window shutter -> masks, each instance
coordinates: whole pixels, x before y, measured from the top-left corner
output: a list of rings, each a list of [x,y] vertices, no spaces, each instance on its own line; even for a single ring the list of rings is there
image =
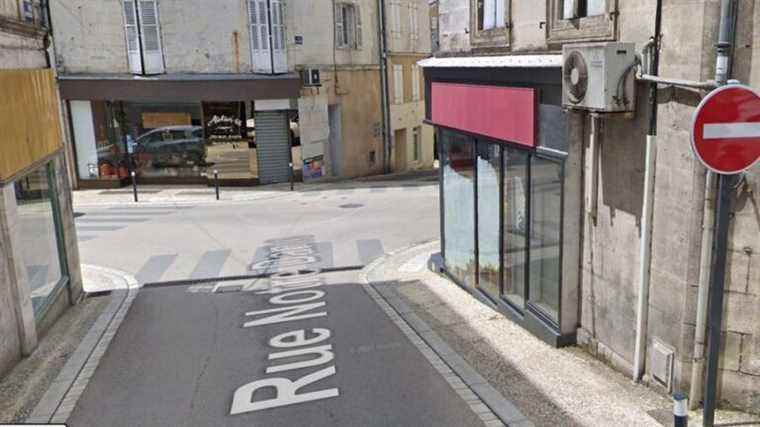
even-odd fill
[[[358,4],[354,6],[355,22],[355,45],[354,47],[358,49],[362,47],[363,41],[363,33],[361,15],[361,10]]]
[[[162,49],[157,0],[139,0],[138,5],[138,9],[140,20],[139,24],[142,37],[143,61],[145,74],[156,74],[165,72]]]
[[[287,55],[285,39],[284,4],[282,0],[271,0],[270,5],[270,17],[272,24],[272,46],[273,68],[275,73],[283,73],[287,72]]]
[[[396,104],[401,104],[404,100],[404,90],[403,69],[403,65],[393,65],[394,77],[394,100]]]
[[[248,0],[249,12],[249,18],[252,58],[253,71],[261,73],[272,73],[272,59],[270,51],[269,28],[269,14],[266,0]]]
[[[495,28],[506,28],[506,4],[508,0],[496,0],[495,17]]]
[[[562,19],[572,19],[576,18],[578,14],[577,11],[577,0],[564,0],[563,3]]]
[[[412,69],[412,93],[413,101],[420,101],[420,83],[419,66],[413,64]]]
[[[136,6],[134,0],[126,0],[123,2],[124,10],[124,14],[125,30],[129,68],[131,73],[138,74],[142,74],[143,70],[142,71],[141,51],[137,25],[137,19]]]
[[[344,30],[343,11],[344,7],[341,3],[335,6],[335,45],[338,47],[342,47],[345,45],[344,40]]]
[[[485,0],[483,10],[483,29],[485,30],[494,29],[496,22],[496,4],[497,0]]]
[[[395,2],[391,4],[392,18],[392,29],[393,37],[400,38],[401,31],[400,22],[401,24],[400,8],[400,4]]]

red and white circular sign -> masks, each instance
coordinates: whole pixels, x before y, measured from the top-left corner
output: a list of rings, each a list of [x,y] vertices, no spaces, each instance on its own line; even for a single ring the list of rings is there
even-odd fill
[[[735,174],[745,171],[760,160],[760,96],[749,87],[742,85],[727,85],[714,90],[703,99],[694,114],[692,133],[692,149],[700,161],[708,168],[717,173],[726,174]]]

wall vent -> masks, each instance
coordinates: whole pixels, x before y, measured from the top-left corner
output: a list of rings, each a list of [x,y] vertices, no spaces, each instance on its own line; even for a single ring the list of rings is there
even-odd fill
[[[653,338],[653,343],[651,353],[651,371],[653,378],[670,392],[672,391],[673,369],[675,353],[674,349],[661,341],[657,338]]]

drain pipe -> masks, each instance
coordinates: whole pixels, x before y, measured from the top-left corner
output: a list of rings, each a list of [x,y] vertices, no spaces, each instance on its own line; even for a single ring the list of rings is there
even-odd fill
[[[657,97],[658,91],[656,82],[650,82],[649,100],[650,104],[649,131],[646,140],[646,152],[644,190],[641,224],[640,259],[635,345],[633,375],[633,379],[636,383],[641,380],[644,370],[644,361],[646,353],[649,291],[651,256],[652,218],[654,195],[654,186],[656,163],[657,139],[657,120],[658,108]],[[655,29],[653,38],[651,67],[650,74],[656,77],[659,73],[659,54],[661,34],[662,6],[662,0],[657,0],[655,24]]]
[[[387,31],[387,23],[385,5],[385,0],[380,0],[377,2],[378,8],[378,33],[380,46],[379,51],[381,86],[381,98],[383,138],[383,172],[386,174],[391,172],[391,164],[390,160],[391,152],[391,124],[389,80],[387,57],[388,50]]]
[[[716,198],[716,176],[712,171],[707,171],[705,189],[699,275],[696,322],[692,369],[689,394],[691,398],[689,402],[690,409],[697,409],[703,393],[704,380],[705,354],[707,343],[707,318],[712,257],[713,253],[715,219],[714,210]],[[718,87],[726,84],[730,73],[731,65],[731,54],[735,33],[735,23],[736,15],[735,2],[731,0],[723,0],[721,4],[721,15],[716,63],[715,80]]]

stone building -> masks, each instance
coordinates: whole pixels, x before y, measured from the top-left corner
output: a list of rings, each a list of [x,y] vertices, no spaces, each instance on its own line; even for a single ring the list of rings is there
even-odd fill
[[[436,126],[442,166],[443,269],[464,288],[554,345],[579,344],[621,371],[664,392],[691,391],[691,402],[701,402],[705,348],[704,299],[698,296],[709,285],[710,261],[709,241],[715,182],[691,150],[690,130],[692,114],[707,90],[660,85],[657,117],[652,214],[648,219],[645,208],[646,140],[650,120],[649,83],[627,76],[628,93],[635,93],[634,114],[608,116],[563,108],[562,47],[585,42],[630,42],[640,56],[655,33],[656,1],[626,2],[611,0],[520,2],[505,0],[438,0],[438,48],[433,59],[421,61],[426,79],[427,119]],[[756,165],[743,175],[735,190],[731,224],[718,397],[725,404],[760,413],[760,275],[760,201],[760,165]],[[672,2],[664,1],[659,76],[705,83],[714,77],[721,1]],[[735,36],[730,77],[760,90],[760,66],[757,62],[758,15],[753,2],[737,1]],[[476,97],[494,104],[480,109]]]
[[[0,102],[0,233],[0,376],[23,357],[33,353],[39,340],[62,313],[83,296],[78,251],[60,120],[58,92],[54,72],[48,65],[47,50],[48,27],[45,10],[38,1],[2,0],[0,4],[0,93],[4,94]]]
[[[241,184],[282,182],[290,179],[290,165],[306,180],[330,176],[350,177],[380,173],[391,169],[391,132],[385,132],[382,57],[379,36],[380,8],[377,0],[326,1],[242,0],[205,1],[185,0],[120,1],[101,3],[56,0],[51,2],[55,47],[73,166],[73,180],[79,187],[107,187],[123,185],[133,170],[141,182],[172,183],[205,183],[213,171],[218,171],[221,180]],[[403,123],[409,127],[407,139],[413,141],[413,130],[423,121],[420,114],[416,123]],[[426,53],[424,44],[409,53],[418,58]]]

